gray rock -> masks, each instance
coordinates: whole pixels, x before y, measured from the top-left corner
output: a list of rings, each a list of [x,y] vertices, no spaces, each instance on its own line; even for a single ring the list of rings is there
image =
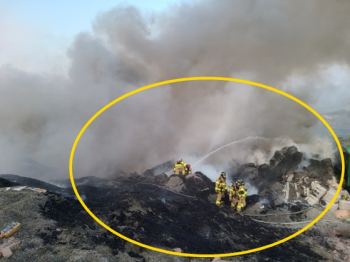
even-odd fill
[[[179,176],[174,175],[169,178],[169,180],[165,183],[165,187],[171,189],[173,191],[177,192],[181,192],[183,189],[185,185],[184,184],[183,178]]]

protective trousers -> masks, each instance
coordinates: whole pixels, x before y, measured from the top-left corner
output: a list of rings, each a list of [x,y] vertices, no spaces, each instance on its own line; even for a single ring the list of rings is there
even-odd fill
[[[243,198],[239,198],[238,200],[237,207],[237,211],[240,212],[242,208],[246,206],[246,199],[244,196]]]
[[[216,205],[221,206],[223,205],[224,201],[222,200],[225,196],[225,193],[220,191],[218,193],[217,191],[217,196]]]
[[[231,207],[235,208],[238,202],[238,199],[236,197],[232,197],[231,200]]]

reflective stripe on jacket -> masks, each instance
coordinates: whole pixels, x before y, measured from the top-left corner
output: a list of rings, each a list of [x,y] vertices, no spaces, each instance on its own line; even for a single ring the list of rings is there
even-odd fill
[[[231,187],[229,189],[229,198],[231,198],[235,196],[236,196],[237,192],[236,193],[235,188]]]
[[[175,164],[174,169],[174,171],[175,173],[175,169],[178,167],[184,167],[186,169],[182,164]]]
[[[220,179],[218,179],[215,184],[215,191],[218,192],[222,192],[226,191],[226,182],[221,182]]]
[[[240,186],[237,192],[237,195],[241,198],[242,198],[246,197],[247,193],[246,187],[245,189],[243,186]]]

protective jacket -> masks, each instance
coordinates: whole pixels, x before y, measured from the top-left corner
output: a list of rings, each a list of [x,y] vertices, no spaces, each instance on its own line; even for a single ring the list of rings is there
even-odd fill
[[[184,161],[177,161],[174,166],[174,173],[177,166],[178,167],[184,167],[185,171],[186,169],[186,163],[185,165]]]
[[[237,192],[238,199],[239,198],[245,198],[247,194],[247,190],[244,186],[240,186]]]
[[[175,163],[174,167],[174,171],[175,173],[175,169],[178,167],[183,167],[183,165],[179,163]]]
[[[227,189],[226,185],[226,181],[222,182],[220,179],[220,177],[217,181],[216,179],[215,190],[216,193],[221,192],[225,192]]]
[[[229,197],[230,199],[234,197],[236,197],[237,194],[236,189],[236,188],[232,186],[232,187],[229,188]]]

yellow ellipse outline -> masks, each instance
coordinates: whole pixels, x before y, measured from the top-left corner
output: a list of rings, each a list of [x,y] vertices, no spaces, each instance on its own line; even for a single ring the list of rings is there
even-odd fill
[[[71,183],[74,191],[79,201],[86,211],[101,225],[106,229],[121,238],[132,243],[145,248],[163,253],[187,257],[224,257],[242,255],[259,251],[275,246],[276,246],[289,240],[304,232],[317,222],[330,208],[332,206],[341,190],[344,178],[345,169],[345,165],[343,153],[341,145],[335,133],[326,121],[313,109],[305,103],[289,94],[274,88],[258,83],[246,80],[222,77],[205,76],[207,77],[195,77],[181,78],[164,81],[145,86],[123,95],[109,103],[97,112],[83,127],[76,138],[71,151],[69,163],[69,170]],[[309,224],[295,233],[283,239],[261,247],[238,252],[221,254],[200,254],[182,253],[165,250],[140,243],[125,236],[117,232],[105,224],[95,216],[82,200],[76,188],[73,175],[73,159],[77,144],[82,135],[87,128],[101,113],[114,104],[134,94],[154,87],[179,82],[194,81],[197,80],[215,80],[231,82],[237,82],[261,87],[285,96],[300,104],[306,108],[319,118],[332,134],[337,144],[340,154],[342,165],[342,170],[340,182],[336,193],[331,202],[319,216]]]

